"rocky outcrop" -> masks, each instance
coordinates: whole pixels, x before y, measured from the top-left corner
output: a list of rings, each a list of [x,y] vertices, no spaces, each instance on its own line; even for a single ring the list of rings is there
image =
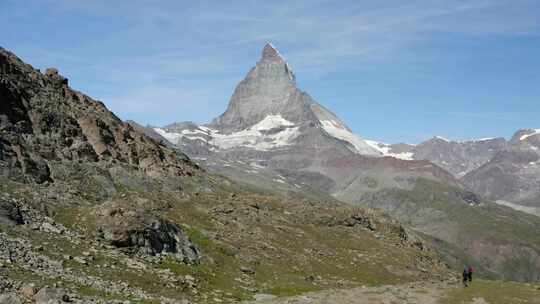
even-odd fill
[[[173,256],[177,259],[189,264],[196,264],[199,260],[199,250],[190,240],[186,233],[174,223],[150,214],[145,213],[143,209],[132,206],[130,203],[122,201],[110,201],[96,207],[95,215],[96,217],[96,225],[100,236],[114,246],[121,248],[133,248],[137,253],[154,256],[160,254]]]
[[[0,198],[0,225],[18,225],[24,223],[23,217],[19,208],[14,202],[6,200]]]
[[[141,133],[119,119],[100,102],[70,88],[67,80],[55,69],[49,69],[43,74],[24,63],[13,54],[0,48],[0,145],[0,176],[28,180],[40,184],[55,181],[50,169],[54,162],[116,162],[134,167],[150,177],[181,176],[194,174],[198,170],[182,153],[169,149]]]

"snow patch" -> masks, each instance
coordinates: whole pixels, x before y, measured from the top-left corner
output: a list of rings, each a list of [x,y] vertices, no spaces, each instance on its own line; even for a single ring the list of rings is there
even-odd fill
[[[445,141],[446,142],[452,142],[450,140],[441,136],[435,136],[434,138]]]
[[[523,135],[520,137],[520,141],[522,141],[528,138],[529,137],[539,134],[540,134],[540,129],[536,129],[531,133]]]
[[[171,133],[166,131],[166,130],[159,128],[154,128],[154,132],[155,131],[160,135],[166,139],[170,142],[174,144],[177,144],[179,140],[183,137],[183,134],[175,133],[171,132]]]
[[[383,156],[388,156],[400,159],[407,160],[413,160],[414,153],[412,152],[394,153],[390,152],[391,148],[389,144],[378,142],[371,140],[365,140],[366,143],[375,149],[382,153]]]
[[[360,154],[373,155],[377,155],[378,149],[374,149],[364,140],[358,136],[354,134],[348,130],[340,123],[333,120],[320,120],[321,124],[324,130],[331,136],[349,143],[355,148],[355,152]]]
[[[284,184],[286,184],[286,182],[284,180],[280,179],[273,179],[273,181]]]
[[[290,145],[295,138],[300,135],[298,127],[293,123],[285,119],[280,115],[269,115],[258,123],[251,127],[241,131],[229,134],[222,134],[217,130],[202,126],[194,130],[184,130],[180,133],[172,132],[159,128],[155,128],[154,130],[173,144],[178,144],[182,139],[199,140],[207,143],[216,149],[230,149],[241,146],[263,151]],[[266,132],[271,130],[277,130],[269,134]],[[208,138],[200,137],[207,136]]]
[[[493,140],[497,138],[493,137],[489,137],[487,138],[483,138],[472,140],[472,141],[476,142],[480,142]]]

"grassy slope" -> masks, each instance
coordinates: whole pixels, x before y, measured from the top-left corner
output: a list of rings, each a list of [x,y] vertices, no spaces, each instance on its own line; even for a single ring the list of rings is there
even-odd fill
[[[162,190],[158,181],[119,183],[120,179],[115,180],[113,194],[107,194],[112,182],[90,168],[70,172],[69,179],[82,182],[57,182],[47,187],[38,187],[7,181],[0,182],[0,192],[25,200],[36,208],[44,207],[59,223],[88,235],[79,245],[67,242],[62,236],[30,230],[26,225],[8,231],[11,236],[29,239],[34,246],[43,246],[42,253],[85,276],[91,275],[107,281],[123,282],[153,295],[174,298],[190,297],[202,303],[212,302],[214,297],[230,302],[248,299],[255,293],[270,293],[282,296],[329,288],[402,283],[437,274],[447,275],[447,271],[436,264],[437,258],[434,253],[402,245],[394,226],[378,225],[379,229],[376,233],[359,228],[338,226],[330,223],[362,210],[331,201],[316,201],[294,197],[284,198],[255,192],[216,176],[200,176],[181,179],[181,192]],[[146,211],[166,217],[183,227],[202,251],[201,265],[190,266],[168,259],[159,264],[136,261],[145,264],[145,269],[129,268],[130,255],[95,244],[92,212],[102,201],[119,198],[144,204]],[[86,295],[125,300],[124,294],[104,294],[98,290],[59,279],[36,276],[28,270],[12,265],[8,272],[10,277],[27,281],[31,276],[38,286],[49,285],[55,282]],[[163,272],[175,277],[190,275],[197,281],[198,294],[193,294],[184,284],[168,282],[163,279]],[[91,251],[96,260],[86,266],[71,260],[62,259],[64,255],[81,256],[83,251]],[[253,274],[242,273],[242,267],[254,270]],[[47,195],[52,192],[60,195],[52,199]]]
[[[527,250],[531,249],[540,255],[540,218],[513,210],[490,202],[483,202],[479,205],[472,206],[464,202],[455,195],[463,190],[430,181],[420,179],[412,190],[402,190],[398,189],[384,190],[362,202],[371,207],[378,207],[384,209],[404,223],[409,225],[424,233],[443,240],[440,249],[458,258],[457,264],[470,261],[476,261],[477,265],[485,267],[489,278],[495,272],[501,277],[518,280],[540,280],[539,275],[531,272],[531,262],[527,260],[530,256]],[[485,259],[495,257],[490,255],[495,247],[509,247],[523,252],[523,256],[518,252],[513,252],[514,256],[510,256],[503,262],[494,262]],[[480,247],[487,244],[485,251]]]

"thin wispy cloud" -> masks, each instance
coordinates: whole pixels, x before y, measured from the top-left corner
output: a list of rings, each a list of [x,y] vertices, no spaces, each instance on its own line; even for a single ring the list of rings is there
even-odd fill
[[[354,80],[360,76],[367,77],[359,85],[370,83],[372,89],[390,81],[387,89],[402,91],[413,85],[413,79],[438,79],[456,72],[452,64],[462,64],[482,51],[488,55],[503,47],[522,47],[523,41],[507,42],[514,39],[536,40],[540,31],[540,3],[534,0],[488,0],[466,1],[459,0],[361,1],[257,1],[158,1],[104,1],[60,0],[26,1],[5,0],[0,3],[0,24],[6,33],[0,42],[40,68],[54,64],[71,78],[73,85],[103,100],[124,118],[141,118],[143,123],[162,124],[175,120],[209,121],[215,114],[224,109],[235,85],[255,62],[264,43],[270,40],[279,47],[294,69],[303,88],[321,97],[338,94],[340,100],[351,100],[338,105],[351,107],[362,93],[362,100],[392,98],[386,93],[366,92],[366,88],[356,92],[338,86],[342,79]],[[421,106],[433,96],[412,95],[399,97]],[[338,93],[317,90],[322,86],[316,82],[332,83]],[[362,133],[373,131],[360,123],[351,122],[353,129]],[[392,75],[380,73],[383,68],[392,74],[409,73],[402,76],[399,85]],[[157,97],[151,100],[156,108],[148,107],[151,93]],[[504,74],[508,82],[514,81],[512,74]],[[163,117],[160,108],[172,108]],[[420,88],[430,95],[435,88]],[[537,47],[529,42],[527,53]],[[472,71],[470,77],[486,77]],[[451,81],[444,89],[451,90]],[[482,49],[481,43],[491,44]],[[531,88],[528,97],[535,93]],[[470,53],[464,48],[474,48]]]

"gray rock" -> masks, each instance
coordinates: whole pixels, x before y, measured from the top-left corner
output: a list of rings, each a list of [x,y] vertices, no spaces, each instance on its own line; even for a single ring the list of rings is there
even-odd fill
[[[246,274],[252,275],[255,274],[255,270],[252,269],[248,267],[242,266],[240,267],[240,271]]]
[[[57,288],[44,287],[35,295],[34,299],[36,300],[36,304],[52,304],[68,302],[69,298],[65,290]]]
[[[255,294],[253,297],[255,301],[259,302],[260,301],[264,301],[271,300],[276,298],[276,296],[269,294]]]
[[[191,241],[185,232],[172,222],[153,216],[135,208],[126,202],[120,201],[114,202],[107,202],[97,208],[96,213],[98,217],[98,229],[100,230],[102,237],[116,247],[128,247],[135,248],[139,253],[154,256],[160,254],[167,254],[175,257],[189,264],[196,264],[199,260],[199,250]]]
[[[1,294],[0,297],[0,304],[22,304],[22,302],[20,298],[14,293],[10,293],[6,294]]]

